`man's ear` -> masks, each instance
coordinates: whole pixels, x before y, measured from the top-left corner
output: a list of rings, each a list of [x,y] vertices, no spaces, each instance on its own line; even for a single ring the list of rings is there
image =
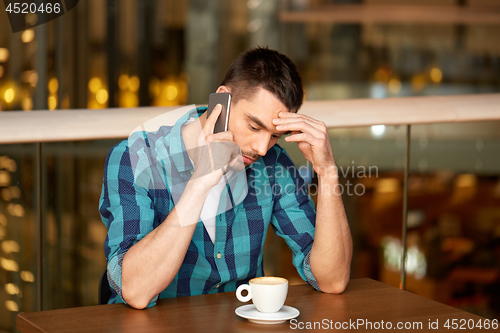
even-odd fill
[[[216,93],[230,93],[229,89],[226,86],[222,85],[221,86],[220,85],[216,91]]]

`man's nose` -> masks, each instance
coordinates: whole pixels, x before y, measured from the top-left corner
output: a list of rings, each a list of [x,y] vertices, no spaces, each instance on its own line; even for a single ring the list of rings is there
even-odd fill
[[[267,155],[266,154],[268,149],[269,141],[269,137],[267,136],[261,136],[257,138],[256,137],[253,143],[253,150],[258,154],[261,156]]]

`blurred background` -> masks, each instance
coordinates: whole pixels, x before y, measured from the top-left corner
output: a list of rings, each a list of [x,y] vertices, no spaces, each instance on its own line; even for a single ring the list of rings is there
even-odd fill
[[[5,15],[0,20],[0,112],[69,109],[93,109],[208,104],[208,95],[216,90],[232,60],[242,51],[257,46],[268,46],[287,55],[296,63],[304,81],[306,100],[328,100],[414,96],[472,94],[500,92],[500,0],[185,0],[84,0],[66,14],[50,22],[13,34]],[[491,319],[500,317],[500,121],[412,126],[411,173],[409,185],[408,279],[407,290]],[[106,266],[103,249],[106,230],[97,213],[105,158],[110,148],[121,140],[43,143],[42,194],[43,214],[43,310],[98,304],[98,281]],[[401,252],[401,225],[406,126],[379,126],[328,130],[344,189],[343,196],[355,246],[351,278],[369,277],[398,287]],[[0,332],[15,332],[15,316],[21,311],[36,311],[37,294],[35,168],[35,144],[0,144]],[[291,262],[291,253],[284,242],[270,231],[264,261],[266,274],[287,277],[293,284],[302,282]],[[297,147],[282,140],[278,143],[286,148],[310,185],[317,182]],[[27,25],[35,25],[38,18],[30,13],[25,18]],[[1,16],[6,10],[0,3]]]

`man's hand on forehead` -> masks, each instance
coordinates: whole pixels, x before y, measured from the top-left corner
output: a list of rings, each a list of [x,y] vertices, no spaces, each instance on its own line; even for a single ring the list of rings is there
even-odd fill
[[[297,142],[299,148],[306,158],[313,166],[316,172],[321,175],[325,171],[335,166],[335,163],[326,125],[322,122],[308,116],[301,114],[286,112],[280,112],[277,118],[273,119],[273,123],[278,131],[287,131],[292,134],[284,139],[288,142]]]

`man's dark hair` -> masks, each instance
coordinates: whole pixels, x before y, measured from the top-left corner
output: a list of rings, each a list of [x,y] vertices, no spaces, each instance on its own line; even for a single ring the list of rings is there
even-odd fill
[[[250,99],[256,93],[259,88],[263,88],[269,91],[285,105],[290,110],[294,112],[298,111],[302,104],[304,95],[301,78],[294,63],[286,56],[274,50],[259,47],[257,48],[248,50],[240,54],[232,63],[226,74],[224,79],[221,84],[230,88],[232,97],[232,102],[236,103],[239,99]]]

